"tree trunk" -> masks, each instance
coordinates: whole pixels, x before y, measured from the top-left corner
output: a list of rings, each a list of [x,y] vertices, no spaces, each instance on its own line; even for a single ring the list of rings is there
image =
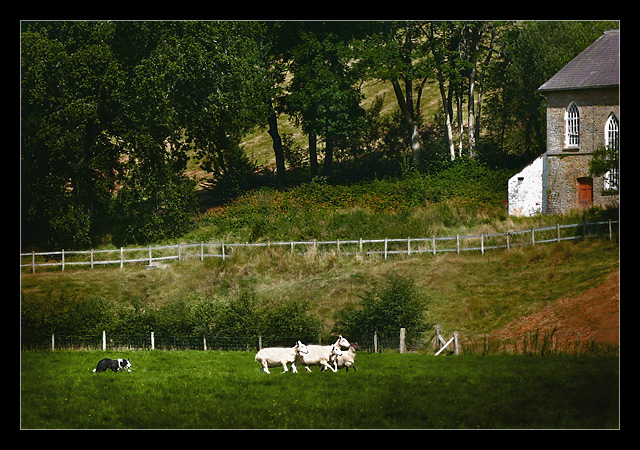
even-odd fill
[[[487,55],[484,62],[477,73],[477,107],[475,113],[475,145],[477,147],[480,136],[482,112],[483,90],[483,82],[485,69],[482,67],[487,68],[491,60],[494,49],[493,49],[496,32],[495,27],[491,26],[491,36]]]
[[[468,134],[469,156],[473,158],[475,155],[476,138],[475,135],[476,128],[475,127],[475,107],[474,109],[475,101],[474,85],[475,83],[475,62],[474,65],[469,76],[468,116]]]
[[[463,135],[464,131],[463,122],[463,113],[462,111],[463,95],[460,87],[456,89],[456,103],[457,109],[456,113],[457,117],[458,133],[458,156],[462,157],[463,143]]]
[[[437,77],[439,85],[445,117],[445,122],[447,138],[447,143],[451,161],[455,160],[456,155],[455,150],[453,139],[452,127],[452,123],[451,116],[452,116],[451,105],[450,99],[448,98],[445,90],[444,81],[441,73],[437,70]]]
[[[422,156],[422,152],[417,123],[414,117],[414,111],[412,110],[413,102],[407,103],[405,96],[397,79],[392,79],[391,82],[400,108],[407,126],[409,134],[414,162],[419,166],[421,164]],[[413,93],[407,92],[407,99]]]
[[[314,177],[318,175],[318,171],[317,148],[317,136],[314,131],[310,131],[308,137],[309,135],[309,154],[310,160],[311,176]]]
[[[332,175],[334,146],[332,137],[328,132],[325,141],[325,158],[323,168],[323,172],[326,177],[330,177]]]
[[[283,186],[285,182],[285,162],[281,136],[279,134],[278,130],[277,117],[274,109],[273,108],[271,100],[269,100],[270,113],[268,119],[269,128],[268,132],[272,139],[276,162],[276,182],[278,186]]]

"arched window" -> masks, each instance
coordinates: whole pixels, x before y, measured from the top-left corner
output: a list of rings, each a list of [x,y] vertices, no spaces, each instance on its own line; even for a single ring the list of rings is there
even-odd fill
[[[618,165],[619,159],[619,122],[616,116],[612,113],[607,120],[605,126],[605,147],[607,150],[607,160],[611,160],[612,168],[604,174],[604,189],[610,191],[618,191],[619,183],[619,169]]]
[[[565,146],[573,148],[579,147],[579,111],[577,105],[573,102],[571,102],[566,111],[565,116]]]

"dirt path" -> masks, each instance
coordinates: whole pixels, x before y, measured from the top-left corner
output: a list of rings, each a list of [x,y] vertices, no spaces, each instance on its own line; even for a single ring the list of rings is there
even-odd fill
[[[534,313],[516,319],[509,324],[493,333],[493,337],[504,338],[526,334],[538,328],[540,332],[550,332],[554,326],[558,329],[554,335],[558,342],[567,341],[575,341],[578,331],[582,341],[593,340],[600,343],[611,344],[619,344],[619,302],[620,298],[619,281],[619,270],[608,275],[604,282],[599,285],[572,297],[561,298],[545,306]]]

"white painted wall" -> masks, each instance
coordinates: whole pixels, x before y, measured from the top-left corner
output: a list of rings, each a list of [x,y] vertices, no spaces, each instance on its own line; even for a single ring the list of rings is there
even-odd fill
[[[532,216],[542,212],[543,184],[543,154],[535,160],[521,171],[509,179],[508,186],[508,214],[515,216]]]

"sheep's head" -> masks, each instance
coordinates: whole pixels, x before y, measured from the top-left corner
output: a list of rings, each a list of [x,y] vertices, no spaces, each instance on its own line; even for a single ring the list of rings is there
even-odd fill
[[[348,349],[350,346],[350,344],[348,340],[341,335],[340,335],[338,339],[334,345],[338,346],[343,349]]]
[[[331,356],[338,356],[342,355],[343,352],[340,349],[339,345],[337,344],[333,344],[331,347]]]
[[[353,342],[352,344],[351,342],[351,347],[354,351],[358,351],[362,348],[361,347],[357,342]]]
[[[308,349],[305,344],[304,345],[301,341],[297,341],[296,346],[295,344],[294,349],[298,352],[296,353],[308,354]]]

